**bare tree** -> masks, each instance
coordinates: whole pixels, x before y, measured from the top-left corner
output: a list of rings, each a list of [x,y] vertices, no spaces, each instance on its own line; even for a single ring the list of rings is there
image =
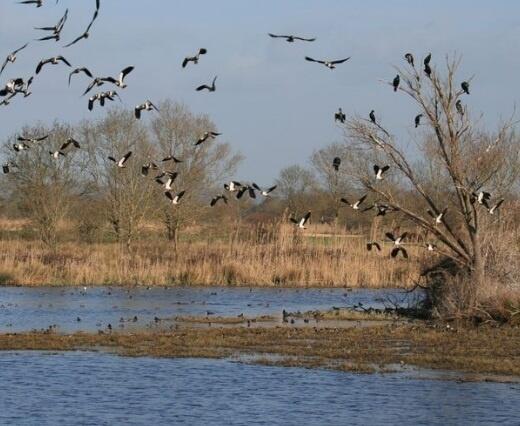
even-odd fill
[[[233,153],[229,144],[220,142],[218,139],[210,138],[196,147],[195,143],[207,132],[216,132],[217,128],[206,115],[194,115],[183,105],[167,100],[159,104],[160,114],[151,121],[151,138],[153,145],[154,161],[166,170],[178,172],[174,192],[186,191],[181,203],[173,207],[169,202],[162,202],[158,210],[167,233],[168,239],[173,241],[176,247],[179,229],[189,222],[193,222],[205,212],[214,191],[235,173],[237,167],[242,158],[239,154]],[[176,163],[172,160],[165,162],[160,161],[171,156],[183,162]]]
[[[278,193],[283,200],[285,200],[287,207],[292,213],[301,212],[308,208],[309,203],[308,202],[310,195],[316,187],[316,180],[312,172],[298,165],[292,165],[281,170],[279,176],[276,181]]]
[[[360,183],[377,197],[434,236],[440,243],[439,252],[453,260],[468,274],[477,289],[485,280],[485,262],[483,258],[482,233],[489,214],[485,206],[478,202],[478,194],[484,190],[494,195],[490,205],[506,195],[507,190],[518,177],[519,161],[518,141],[512,132],[513,121],[509,120],[501,125],[495,134],[488,134],[480,129],[478,123],[471,115],[465,103],[471,99],[461,87],[456,75],[460,58],[447,58],[445,75],[432,68],[429,77],[420,67],[408,65],[405,70],[397,68],[400,79],[399,92],[409,96],[417,108],[418,130],[424,134],[417,140],[419,161],[412,162],[409,150],[401,143],[380,123],[376,124],[358,117],[350,117],[345,126],[346,138],[352,157],[349,162],[349,172]],[[376,164],[380,166],[387,164],[391,166],[386,180],[376,180],[372,168]],[[411,193],[416,195],[414,202],[407,202],[407,196]],[[447,213],[439,219],[439,215],[447,208]],[[414,117],[410,117],[409,123],[414,123]]]

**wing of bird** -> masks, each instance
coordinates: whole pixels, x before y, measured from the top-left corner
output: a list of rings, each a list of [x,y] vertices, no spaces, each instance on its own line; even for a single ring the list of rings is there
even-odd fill
[[[60,55],[56,57],[56,60],[59,60],[63,62],[70,67],[72,66],[68,60],[64,57]]]
[[[316,38],[305,38],[296,36],[292,37],[297,40],[312,42],[316,40]]]
[[[392,233],[388,232],[385,233],[385,234],[387,237],[388,238],[393,241],[395,242],[395,238]]]
[[[129,66],[127,67],[121,71],[120,76],[119,76],[121,81],[124,81],[124,79],[128,74],[134,70],[134,66]]]
[[[305,60],[312,62],[315,62],[323,64],[326,62],[320,60],[316,60],[310,57],[306,56],[305,55]]]
[[[348,58],[337,60],[332,61],[329,63],[334,64],[340,64],[345,62],[350,59],[350,57],[346,57]]]

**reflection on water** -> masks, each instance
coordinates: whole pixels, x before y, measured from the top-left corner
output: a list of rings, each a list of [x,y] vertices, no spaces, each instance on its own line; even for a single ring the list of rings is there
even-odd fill
[[[520,385],[497,383],[458,383],[454,381],[414,379],[398,374],[356,374],[330,371],[248,365],[224,360],[125,358],[104,353],[76,352],[54,354],[37,352],[2,352],[0,356],[0,424],[24,424],[53,425],[58,424],[127,425],[131,424],[154,425],[188,424],[199,425],[365,425],[369,424],[402,425],[434,424],[445,425],[503,424],[520,425]]]
[[[361,302],[364,306],[383,307],[383,302],[390,300],[405,303],[409,295],[401,290],[356,290],[348,292],[344,289],[287,289],[214,287],[210,288],[192,287],[168,288],[122,288],[92,287],[87,289],[50,287],[34,288],[2,287],[0,291],[0,332],[12,332],[46,328],[52,325],[57,325],[60,332],[71,332],[79,330],[94,331],[110,324],[115,328],[122,324],[126,328],[141,327],[155,323],[154,318],[172,318],[176,316],[201,315],[235,316],[242,313],[247,316],[280,315],[283,309],[293,312],[353,305]]]

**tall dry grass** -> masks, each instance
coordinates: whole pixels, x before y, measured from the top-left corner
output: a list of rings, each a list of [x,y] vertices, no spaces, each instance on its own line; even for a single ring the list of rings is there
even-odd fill
[[[221,239],[209,238],[210,232],[204,232],[192,241],[179,241],[176,251],[168,241],[155,239],[136,243],[129,252],[115,243],[90,244],[73,242],[61,243],[56,253],[49,252],[39,242],[15,240],[0,241],[0,282],[7,285],[96,285],[100,284],[127,285],[236,285],[285,286],[409,287],[418,278],[422,259],[426,254],[425,250],[412,244],[408,247],[410,260],[394,259],[389,257],[390,246],[384,245],[381,253],[367,252],[363,236],[337,234],[335,235],[311,228],[303,232],[296,232],[293,226],[276,224],[267,226],[259,225],[248,231]]]

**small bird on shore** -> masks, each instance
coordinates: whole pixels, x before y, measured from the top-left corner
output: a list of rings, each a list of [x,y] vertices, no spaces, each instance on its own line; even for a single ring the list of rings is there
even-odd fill
[[[112,156],[109,156],[108,159],[113,162],[115,163],[118,168],[124,168],[126,167],[125,164],[131,156],[132,155],[132,151],[130,151],[124,155],[121,159],[117,160]]]
[[[390,166],[388,165],[381,167],[377,165],[374,165],[373,168],[375,175],[376,180],[383,180],[383,174],[389,170]]]
[[[215,76],[212,81],[211,85],[204,84],[197,87],[196,90],[197,91],[208,90],[208,92],[215,92],[216,90],[216,81],[218,76]]]
[[[344,58],[346,59],[334,60],[317,60],[307,56],[306,55],[305,60],[312,62],[323,64],[323,65],[332,70],[336,68],[336,65],[342,64],[350,59],[350,57]]]
[[[358,200],[353,203],[349,202],[348,199],[344,198],[342,198],[339,200],[343,203],[348,205],[349,206],[354,210],[358,210],[360,209],[360,205],[363,203],[367,196],[367,194],[365,194]]]
[[[207,53],[207,49],[203,48],[200,48],[198,52],[195,56],[191,56],[185,57],[182,63],[182,68],[185,68],[188,64],[189,62],[193,62],[193,64],[198,64],[200,56],[203,55],[205,55]]]
[[[267,34],[272,38],[284,38],[287,42],[292,43],[296,41],[297,40],[309,42],[312,42],[316,40],[316,38],[306,38],[298,36],[290,35],[277,35],[270,33]]]
[[[334,114],[334,118],[335,122],[339,121],[341,123],[345,123],[346,119],[346,115],[345,114],[342,110],[342,108],[340,108],[337,110],[339,111]]]
[[[305,226],[311,216],[311,211],[309,211],[299,220],[298,220],[292,217],[290,217],[290,221],[294,223],[300,229],[306,229]]]

